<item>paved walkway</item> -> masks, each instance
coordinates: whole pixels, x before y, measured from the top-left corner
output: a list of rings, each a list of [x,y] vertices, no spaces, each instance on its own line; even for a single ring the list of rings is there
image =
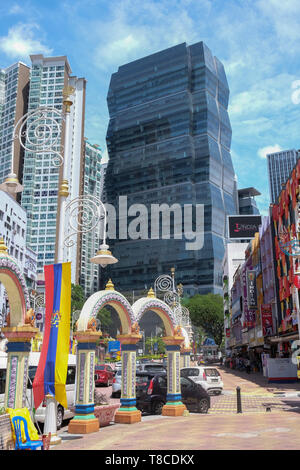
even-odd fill
[[[241,392],[247,394],[270,396],[283,395],[283,394],[296,396],[300,391],[300,382],[288,383],[269,383],[267,378],[260,373],[255,373],[251,372],[250,374],[236,370],[232,370],[223,366],[216,366],[220,373],[224,384],[224,393],[236,393],[236,389],[237,385],[241,388]]]
[[[221,415],[210,414],[206,415],[191,414],[187,417],[172,418],[168,417],[152,417],[140,423],[129,425],[116,424],[102,429],[95,433],[82,436],[68,436],[68,440],[63,439],[65,434],[61,434],[63,441],[55,450],[140,450],[148,451],[155,450],[208,450],[212,449],[219,450],[285,450],[300,449],[299,416],[292,412],[274,412],[262,414],[232,414],[229,419]]]
[[[300,383],[288,384],[269,384],[266,378],[257,373],[246,373],[228,369],[223,366],[217,366],[222,376],[224,384],[224,393],[217,397],[212,397],[210,410],[207,415],[192,413],[188,416],[175,418],[158,416],[151,416],[143,417],[142,422],[130,425],[115,424],[102,428],[98,432],[81,436],[69,434],[65,431],[61,430],[62,444],[53,448],[57,450],[175,450],[202,450],[206,449],[227,450],[240,450],[245,449],[256,450],[283,450],[300,449],[300,436],[299,432],[300,412],[300,398],[291,398],[300,395]],[[237,415],[236,394],[236,386],[241,387],[242,407],[242,413]]]

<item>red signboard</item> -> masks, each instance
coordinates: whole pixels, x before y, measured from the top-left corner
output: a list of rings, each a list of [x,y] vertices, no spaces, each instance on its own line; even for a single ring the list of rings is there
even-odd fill
[[[261,315],[263,332],[263,336],[267,336],[272,335],[273,331],[272,311],[271,304],[262,304],[261,307]]]

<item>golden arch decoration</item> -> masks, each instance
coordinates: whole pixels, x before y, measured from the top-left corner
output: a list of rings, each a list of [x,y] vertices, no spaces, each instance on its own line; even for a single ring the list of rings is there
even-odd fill
[[[90,320],[95,319],[99,310],[108,305],[114,308],[118,314],[121,324],[123,334],[131,334],[132,325],[135,323],[135,317],[130,304],[124,296],[118,292],[113,290],[105,290],[103,291],[99,291],[90,296],[85,303],[83,307],[77,323],[77,331],[87,331],[89,328],[89,324]]]
[[[20,269],[14,259],[8,255],[7,250],[2,239],[0,242],[0,281],[5,287],[9,301],[10,313],[10,327],[16,327],[24,325],[26,320],[26,313],[30,308],[29,294],[26,285],[25,279]]]
[[[162,321],[166,332],[166,336],[174,336],[176,327],[176,318],[173,312],[167,304],[161,300],[154,297],[144,297],[139,299],[133,304],[132,309],[136,319],[136,322],[139,323],[142,317],[146,312],[151,310],[158,314]]]

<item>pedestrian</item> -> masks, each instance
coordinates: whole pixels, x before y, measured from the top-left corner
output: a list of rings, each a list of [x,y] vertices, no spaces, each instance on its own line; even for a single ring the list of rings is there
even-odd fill
[[[249,375],[251,370],[250,365],[250,360],[248,357],[246,360],[246,371]]]

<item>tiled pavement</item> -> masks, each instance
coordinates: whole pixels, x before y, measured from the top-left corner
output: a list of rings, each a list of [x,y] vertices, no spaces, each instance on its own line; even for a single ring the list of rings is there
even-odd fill
[[[229,419],[223,415],[205,415],[191,414],[187,417],[172,418],[168,417],[157,417],[138,423],[130,425],[114,425],[101,429],[95,433],[83,436],[72,436],[78,439],[64,441],[54,450],[108,450],[112,451],[125,450],[142,450],[146,451],[155,450],[242,450],[291,450],[300,448],[299,421],[300,417],[293,413],[272,413],[232,414]]]
[[[219,367],[224,384],[224,393],[220,396],[211,399],[212,406],[207,415],[191,414],[186,417],[179,417],[175,418],[158,416],[151,416],[143,418],[142,422],[131,425],[114,424],[89,435],[77,436],[70,435],[66,432],[61,432],[62,444],[53,449],[58,450],[185,450],[203,450],[208,449],[223,450],[296,450],[300,449],[299,421],[300,417],[300,398],[282,398],[277,394],[282,393],[297,395],[300,391],[299,384],[268,384],[267,379],[258,374],[247,374]],[[242,405],[242,413],[237,414],[236,401],[236,386],[241,387]],[[271,410],[266,412],[267,407]]]
[[[266,413],[267,408],[272,410],[270,411],[278,411],[286,409],[287,405],[283,401],[278,398],[272,396],[250,395],[242,395],[241,400],[241,407],[242,413]],[[232,395],[221,395],[212,405],[209,411],[210,414],[231,413],[237,413],[237,400],[236,396]]]

